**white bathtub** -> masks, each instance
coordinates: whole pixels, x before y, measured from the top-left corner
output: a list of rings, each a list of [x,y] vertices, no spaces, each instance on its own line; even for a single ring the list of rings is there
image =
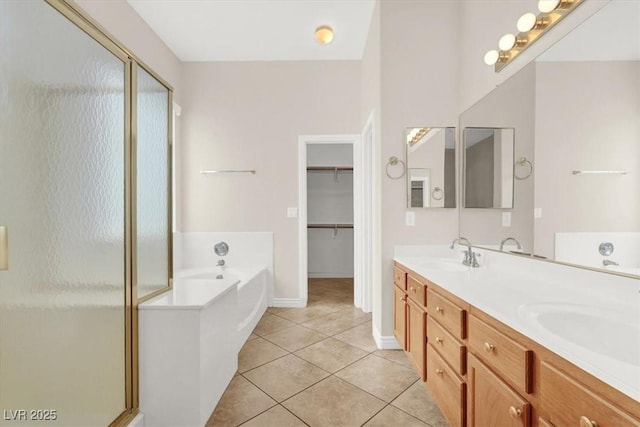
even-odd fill
[[[212,412],[237,369],[238,352],[266,309],[269,279],[268,268],[224,269],[222,279],[216,279],[220,271],[214,267],[176,271],[172,290],[139,305],[140,410],[144,414],[146,427],[167,426],[203,426]]]
[[[238,351],[243,346],[267,308],[268,304],[269,273],[267,268],[246,267],[241,269],[229,268],[221,268],[204,268],[183,270],[175,274],[176,278],[181,280],[225,282],[229,281],[238,283],[237,288],[237,347]],[[223,279],[215,278],[222,273]]]

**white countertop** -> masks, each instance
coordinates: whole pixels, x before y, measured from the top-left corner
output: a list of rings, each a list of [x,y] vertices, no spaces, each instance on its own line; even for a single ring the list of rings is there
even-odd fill
[[[437,267],[442,264],[457,267],[460,263],[460,253],[466,247],[456,245],[455,252],[443,245],[427,246],[396,246],[394,260],[430,280],[453,294],[576,365],[625,394],[640,401],[640,280],[582,269],[474,248],[475,252],[481,253],[480,268],[469,268],[459,271]],[[536,317],[541,313],[548,315],[544,325]],[[604,341],[609,350],[602,351]]]

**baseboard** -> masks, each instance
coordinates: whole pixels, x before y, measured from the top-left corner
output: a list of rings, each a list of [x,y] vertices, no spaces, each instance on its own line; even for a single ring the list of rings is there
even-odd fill
[[[378,348],[381,349],[387,349],[391,350],[402,349],[398,342],[394,336],[382,336],[375,326],[373,326],[373,337],[375,341]]]
[[[290,308],[302,308],[306,307],[307,303],[307,299],[297,298],[274,298],[273,297],[271,307]]]
[[[308,273],[308,278],[354,278],[354,274],[352,273]]]

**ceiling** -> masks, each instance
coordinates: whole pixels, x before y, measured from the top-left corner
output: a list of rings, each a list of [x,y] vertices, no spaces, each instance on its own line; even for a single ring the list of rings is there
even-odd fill
[[[374,8],[374,0],[130,0],[126,0],[175,54],[182,61],[263,61],[286,60],[360,60],[362,56]],[[334,29],[335,37],[331,44],[321,45],[314,40],[315,29],[321,25],[329,25]]]

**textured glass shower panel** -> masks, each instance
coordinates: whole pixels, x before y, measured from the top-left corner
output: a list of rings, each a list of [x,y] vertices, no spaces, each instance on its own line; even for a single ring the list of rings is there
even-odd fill
[[[0,414],[0,425],[20,425],[105,426],[125,410],[125,271],[124,172],[125,64],[43,1],[2,1],[0,8],[0,224],[9,227],[9,270],[0,272]],[[52,411],[33,414],[50,420],[31,420],[32,413],[26,412],[27,421],[11,421],[19,409]]]
[[[136,185],[137,191],[137,293],[139,298],[168,286],[168,181],[169,175],[168,166],[169,90],[139,66],[137,76],[137,147],[136,151],[137,181]]]

